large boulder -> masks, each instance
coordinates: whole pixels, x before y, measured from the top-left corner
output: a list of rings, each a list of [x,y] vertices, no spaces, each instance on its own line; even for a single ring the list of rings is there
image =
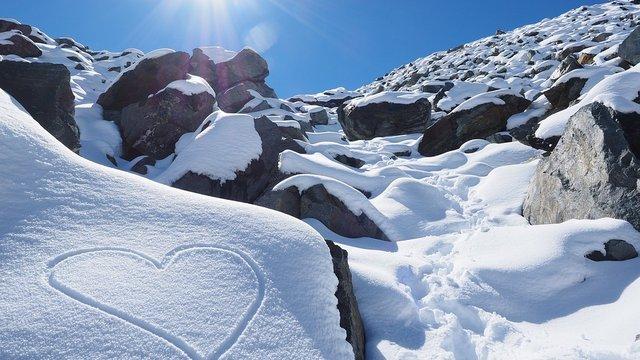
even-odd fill
[[[628,114],[619,113],[599,103],[593,103],[584,107],[571,117],[567,126],[554,151],[546,158],[541,161],[530,184],[524,206],[524,216],[533,224],[559,223],[571,219],[595,219],[605,217],[611,217],[623,219],[631,223],[636,229],[640,229],[640,195],[639,191],[640,169],[640,115],[634,113]]]
[[[359,214],[354,213],[343,201],[329,191],[325,185],[321,183],[306,187],[301,189],[297,184],[285,185],[280,184],[268,191],[255,202],[255,204],[282,212],[301,219],[314,218],[321,222],[329,229],[339,235],[352,238],[368,237],[384,240],[390,239],[364,211]]]
[[[246,140],[243,136],[255,137],[255,132],[259,138],[259,155],[248,163],[244,168],[236,171],[232,178],[221,178],[215,172],[220,170],[213,165],[210,173],[206,174],[195,169],[190,170],[170,184],[174,187],[206,195],[244,202],[252,202],[265,191],[271,182],[274,175],[277,171],[278,155],[282,145],[282,136],[277,126],[266,117],[255,119],[248,115],[234,115],[240,118],[230,118],[221,126],[218,134],[212,134],[219,129],[214,127],[211,135],[219,135],[212,139],[224,148],[219,150],[213,149],[207,142],[193,148],[201,152],[196,160],[200,162],[207,162],[206,158],[219,156],[224,157],[213,161],[228,163],[234,163],[235,151],[243,151],[242,146],[252,146],[243,144]],[[243,131],[235,131],[233,121],[238,122],[252,122],[253,128],[248,130],[254,132],[250,134],[243,134]],[[171,166],[184,167],[184,164],[178,164],[186,155],[179,153],[177,158]],[[222,145],[219,143],[226,140],[235,144]]]
[[[365,356],[365,332],[358,306],[357,300],[354,294],[351,272],[348,263],[348,252],[331,241],[326,240],[332,259],[334,272],[338,280],[338,286],[335,295],[338,300],[338,308],[340,315],[340,326],[345,329],[347,335],[346,339],[352,346],[355,357],[355,360],[364,360]]]
[[[19,23],[19,22],[9,19],[0,19],[0,33],[10,31],[17,30],[25,36],[34,42],[39,43],[48,44],[50,39],[40,31],[36,28],[29,25]]]
[[[9,55],[13,54],[22,57],[38,57],[42,55],[42,51],[36,46],[32,40],[25,36],[17,32],[10,35],[5,39],[1,39],[1,33],[0,36],[0,55]]]
[[[618,51],[618,55],[624,60],[628,62],[633,65],[640,63],[640,27],[636,27],[630,34],[619,46]]]
[[[397,135],[423,132],[427,127],[431,117],[431,105],[425,94],[402,92],[382,92],[377,94],[353,100],[338,108],[338,119],[348,140],[358,140],[371,139],[377,137]]]
[[[574,70],[584,68],[579,62],[577,58],[573,55],[569,55],[565,57],[551,75],[550,80],[554,82],[561,77],[566,74]]]
[[[252,92],[256,92],[260,96],[270,98],[276,98],[277,96],[273,89],[271,88],[263,82],[253,82],[248,80],[239,83],[228,89],[222,93],[218,93],[218,102],[221,109],[227,112],[237,112],[243,108],[243,106],[256,97]]]
[[[156,93],[175,80],[182,80],[187,79],[187,75],[189,68],[189,54],[182,52],[172,52],[157,56],[149,56],[143,59],[132,68],[125,72],[110,86],[108,90],[99,96],[97,102],[105,111],[105,117],[117,120],[115,113],[120,111],[127,106],[139,102],[148,98],[148,96]]]
[[[141,155],[146,155],[157,160],[165,158],[175,151],[175,144],[183,134],[195,131],[205,118],[214,111],[215,98],[212,93],[206,91],[194,94],[189,94],[174,88],[167,88],[143,101],[129,105],[122,110],[121,118],[118,124],[123,138],[123,157],[129,160]]]
[[[191,68],[190,73],[205,78],[211,85],[217,93],[221,93],[244,81],[249,81],[255,83],[262,83],[269,74],[268,64],[260,55],[250,48],[245,48],[229,59],[222,58],[226,61],[221,61],[211,54],[208,55],[202,48],[195,48],[191,60]]]
[[[0,87],[16,99],[43,128],[70,149],[77,152],[80,147],[79,129],[74,118],[75,109],[74,104],[74,96],[71,90],[69,70],[62,64],[34,63],[7,61],[0,61]]]
[[[553,111],[559,111],[565,109],[574,101],[580,97],[582,90],[589,79],[576,76],[577,77],[571,77],[567,75],[568,79],[562,79],[554,83],[552,87],[544,91],[544,95],[548,100],[551,103]]]
[[[509,117],[526,109],[532,103],[520,95],[509,90],[496,90],[476,96],[462,103],[448,114],[429,127],[425,132],[417,150],[424,156],[434,156],[458,148],[464,143],[473,139],[484,139],[498,132],[506,130],[506,124]]]

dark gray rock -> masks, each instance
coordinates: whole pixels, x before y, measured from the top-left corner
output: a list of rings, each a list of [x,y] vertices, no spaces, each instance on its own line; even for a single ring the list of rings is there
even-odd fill
[[[32,40],[25,36],[21,34],[17,33],[7,39],[12,44],[0,44],[0,55],[9,55],[13,54],[24,58],[27,57],[38,57],[42,55],[42,51],[34,44]]]
[[[156,160],[148,156],[142,156],[130,169],[131,171],[139,174],[146,175],[148,171],[147,166],[154,166],[156,162]]]
[[[348,253],[330,240],[326,240],[332,259],[334,272],[338,280],[338,286],[335,295],[338,300],[338,308],[340,315],[340,326],[346,331],[347,335],[346,339],[352,346],[356,360],[365,360],[365,332],[356,297],[354,293],[351,273],[348,263]]]
[[[640,229],[640,193],[638,189],[640,176],[640,164],[637,159],[640,154],[640,115],[619,113],[599,103],[594,103],[584,107],[571,117],[565,131],[553,152],[540,162],[529,188],[524,204],[523,215],[533,224],[559,223],[571,219],[595,219],[605,217],[611,217],[625,220],[632,224],[636,229]]]
[[[80,148],[79,135],[79,129],[74,118],[75,109],[74,104],[74,96],[70,87],[70,72],[65,66],[60,64],[0,61],[0,87],[17,100],[40,125],[57,139],[70,149],[77,152]]]
[[[276,98],[277,96],[272,88],[271,88],[263,82],[244,81],[232,87],[222,93],[218,93],[218,104],[221,109],[227,112],[235,113],[242,109],[242,107],[254,98],[248,90],[252,90],[267,98]]]
[[[623,240],[617,239],[610,239],[605,244],[605,255],[600,251],[594,251],[584,256],[589,259],[595,261],[622,261],[631,259],[636,258],[638,254],[634,246],[630,244]]]
[[[154,159],[159,160],[164,158],[175,152],[175,144],[183,134],[195,131],[205,118],[214,111],[215,103],[215,97],[206,92],[192,95],[187,95],[176,89],[168,88],[144,100],[127,106],[122,110],[122,114],[118,123],[123,139],[123,158],[132,159],[141,155],[146,155]]]
[[[350,167],[359,168],[366,164],[366,162],[362,160],[342,154],[338,154],[333,157],[335,160]]]
[[[581,94],[581,92],[588,80],[587,78],[573,77],[561,83],[556,83],[550,88],[543,92],[544,96],[548,99],[552,106],[554,112],[566,109],[571,103],[579,98]]]
[[[624,60],[628,62],[633,65],[640,63],[640,27],[636,27],[629,35],[620,45],[618,51],[618,55]]]
[[[295,216],[301,219],[308,218],[313,218],[318,220],[335,233],[350,238],[369,237],[389,241],[387,235],[364,213],[357,215],[353,214],[342,201],[328,192],[322,183],[306,189],[300,193],[297,188],[293,186],[285,189],[275,191],[271,190],[265,193],[255,204],[266,207]]]
[[[481,104],[470,109],[451,112],[430,126],[425,132],[418,149],[423,156],[434,156],[460,147],[464,142],[474,139],[484,139],[496,133],[506,130],[506,123],[509,117],[526,109],[532,103],[523,97],[508,93],[496,96],[505,104],[495,104],[491,102]]]
[[[554,82],[561,77],[566,74],[574,70],[583,68],[583,66],[579,63],[577,58],[573,55],[569,55],[563,59],[556,69],[552,74],[550,78],[551,81]]]
[[[326,110],[327,109],[321,109],[313,111],[312,110],[309,114],[311,119],[311,124],[312,126],[321,125],[327,125],[329,120],[329,116]]]
[[[349,140],[362,140],[371,139],[376,137],[406,134],[423,132],[426,128],[431,118],[431,105],[428,99],[422,98],[410,104],[402,104],[385,102],[368,104],[364,106],[355,106],[354,104],[348,103],[338,108],[338,119],[346,135]]]
[[[120,111],[127,106],[145,100],[150,95],[156,93],[175,80],[182,80],[187,79],[187,74],[189,67],[189,54],[182,52],[175,52],[155,58],[143,59],[132,69],[123,73],[119,79],[109,87],[107,91],[99,96],[97,103],[102,106],[105,111],[105,117],[107,117],[115,111]]]
[[[262,152],[258,159],[254,160],[243,170],[236,173],[236,178],[222,183],[206,176],[189,172],[172,184],[173,187],[206,195],[232,200],[252,203],[267,189],[277,171],[278,155],[281,148],[281,134],[276,125],[265,117],[254,119],[255,128],[262,140]]]
[[[46,44],[47,43],[44,39],[40,32],[33,30],[37,30],[29,25],[22,24],[12,21],[8,19],[0,19],[0,33],[8,31],[17,30],[34,42]]]
[[[74,47],[82,51],[86,51],[89,50],[86,46],[78,42],[74,39],[69,37],[62,37],[58,38],[53,39],[62,47],[68,48],[72,48]]]
[[[243,49],[232,58],[225,62],[215,63],[200,49],[195,48],[191,60],[191,66],[190,73],[202,77],[210,83],[216,93],[222,93],[242,82],[247,81],[255,83],[262,83],[269,74],[268,64],[260,55],[251,49],[247,48]]]

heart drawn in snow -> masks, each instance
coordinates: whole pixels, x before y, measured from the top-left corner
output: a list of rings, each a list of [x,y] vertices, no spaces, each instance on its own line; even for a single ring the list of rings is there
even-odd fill
[[[119,248],[100,248],[75,251],[58,256],[49,263],[50,270],[49,283],[52,287],[75,300],[128,322],[165,340],[181,350],[193,359],[210,359],[219,357],[232,347],[255,315],[264,297],[264,281],[260,269],[252,258],[241,252],[215,246],[198,245],[177,248],[168,253],[159,261],[142,253]]]

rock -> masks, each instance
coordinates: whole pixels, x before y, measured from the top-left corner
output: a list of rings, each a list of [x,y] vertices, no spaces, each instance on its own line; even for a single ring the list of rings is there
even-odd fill
[[[187,74],[189,67],[189,54],[182,52],[174,52],[154,58],[149,58],[141,60],[134,68],[122,73],[119,79],[109,87],[107,91],[99,96],[97,103],[103,107],[106,118],[113,111],[120,111],[127,106],[147,99],[149,95],[154,94],[161,90],[170,83],[176,80],[182,80],[187,79]]]
[[[442,84],[427,84],[421,85],[420,91],[427,93],[439,93],[442,89],[445,92],[452,89],[454,87],[454,83],[452,82],[446,82]]]
[[[142,175],[146,175],[148,171],[147,166],[147,165],[151,166],[155,166],[156,160],[150,157],[146,156],[142,156],[130,169],[130,171],[138,173]]]
[[[595,36],[592,40],[594,42],[601,42],[606,41],[609,37],[613,35],[612,33],[606,32],[605,33],[601,33]]]
[[[632,224],[636,229],[640,229],[640,194],[638,189],[640,176],[640,164],[638,160],[640,153],[640,115],[619,113],[599,103],[594,103],[584,107],[571,117],[563,134],[553,152],[539,163],[525,199],[523,215],[533,224],[559,223],[571,219],[595,219],[605,217],[611,217],[625,220]]]
[[[581,53],[578,58],[578,63],[582,65],[587,65],[592,63],[594,59],[596,54]]]
[[[636,27],[623,42],[619,45],[618,54],[622,59],[628,62],[633,65],[640,63],[640,27]]]
[[[339,162],[348,166],[356,168],[359,168],[365,165],[366,163],[365,161],[352,157],[343,154],[339,154],[332,157]]]
[[[375,103],[370,103],[363,106],[357,106],[353,103],[348,103],[338,108],[338,119],[348,139],[352,141],[370,139],[377,137],[407,134],[423,132],[426,128],[430,120],[431,112],[431,105],[428,99],[421,98],[412,103],[406,104],[385,102]]]
[[[277,170],[278,156],[281,146],[281,134],[276,125],[264,116],[254,120],[256,130],[261,138],[262,146],[262,152],[258,159],[253,161],[243,170],[237,172],[235,179],[226,181],[222,183],[206,176],[188,172],[172,184],[173,187],[206,195],[244,202],[252,203],[266,190]]]
[[[131,159],[144,154],[158,161],[175,152],[175,144],[183,134],[195,131],[205,118],[214,111],[215,103],[215,97],[207,92],[191,95],[186,95],[177,89],[168,88],[142,101],[126,106],[122,111],[121,118],[118,123],[123,139],[123,158]]]
[[[25,24],[23,24],[6,19],[0,19],[0,33],[15,30],[19,31],[25,36],[34,42],[46,44],[47,42],[42,37],[37,29]]]
[[[338,286],[335,295],[338,300],[338,308],[340,315],[340,326],[346,331],[347,335],[346,339],[352,346],[356,360],[365,360],[365,332],[358,306],[357,300],[354,293],[351,273],[348,264],[348,253],[330,240],[325,240],[328,246],[332,257],[334,273],[338,279]]]
[[[74,39],[69,37],[62,37],[58,38],[53,39],[62,47],[70,48],[71,47],[75,47],[80,50],[85,52],[89,50],[85,45],[81,44]]]
[[[326,110],[327,109],[321,108],[323,109],[318,109],[314,111],[309,112],[309,113],[311,120],[311,124],[312,126],[321,125],[327,125],[329,121],[329,116]]]
[[[575,45],[569,46],[560,51],[557,56],[556,55],[557,60],[565,59],[566,57],[570,55],[581,51],[589,47],[590,46],[588,46],[584,44],[579,44],[581,45]]]
[[[0,61],[0,87],[17,100],[41,126],[71,150],[77,152],[80,148],[80,142],[79,129],[74,118],[75,111],[73,94],[70,85],[70,72],[64,65],[47,63],[34,63],[7,61]]]
[[[269,73],[268,64],[260,55],[251,49],[247,48],[243,49],[232,58],[227,61],[216,63],[205,54],[202,49],[196,48],[193,53],[190,73],[197,75],[206,79],[211,85],[217,93],[222,93],[242,82],[249,81],[255,83],[263,83]]]
[[[257,83],[249,81],[244,81],[234,86],[222,93],[218,93],[218,103],[220,108],[225,111],[233,113],[241,110],[243,106],[253,99],[255,97],[249,92],[252,90],[265,97],[270,98],[276,98],[277,96],[273,90],[263,82]]]
[[[368,237],[389,241],[388,237],[364,212],[356,216],[342,201],[327,191],[324,185],[318,184],[299,192],[296,186],[292,186],[279,190],[271,190],[265,193],[255,204],[289,214],[301,219],[308,218],[313,218],[323,223],[327,228],[340,235],[351,238]]]
[[[548,99],[552,106],[554,112],[566,109],[572,102],[580,97],[581,92],[588,80],[587,78],[573,77],[560,83],[556,83],[550,88],[543,92],[544,96]]]
[[[556,70],[552,74],[550,78],[550,82],[554,82],[561,77],[566,74],[574,70],[584,68],[578,61],[576,57],[571,54],[563,59]]]
[[[523,111],[532,103],[523,97],[507,91],[498,90],[486,93],[487,98],[497,98],[504,104],[498,104],[488,101],[469,108],[457,108],[430,126],[425,132],[417,150],[424,156],[434,156],[458,148],[467,141],[474,139],[484,139],[498,132],[505,131],[508,118],[515,114]]]
[[[605,255],[600,251],[594,251],[584,256],[589,259],[595,261],[622,261],[631,259],[636,258],[638,254],[634,246],[630,244],[623,240],[615,239],[611,239],[604,244],[605,248]]]
[[[12,44],[0,44],[0,55],[9,55],[13,54],[24,58],[27,57],[38,57],[42,55],[42,51],[34,44],[32,40],[21,34],[17,33],[7,39]]]

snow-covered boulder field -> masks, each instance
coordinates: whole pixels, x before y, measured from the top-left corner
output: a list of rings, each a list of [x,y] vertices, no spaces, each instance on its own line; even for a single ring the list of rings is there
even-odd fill
[[[256,50],[204,46],[185,52],[172,49],[97,51],[69,37],[52,38],[36,28],[10,19],[0,20],[0,322],[0,358],[361,359],[640,359],[640,231],[640,29],[640,2],[621,0],[574,9],[567,13],[414,60],[355,90],[338,88],[281,100],[267,83],[269,65]]]

